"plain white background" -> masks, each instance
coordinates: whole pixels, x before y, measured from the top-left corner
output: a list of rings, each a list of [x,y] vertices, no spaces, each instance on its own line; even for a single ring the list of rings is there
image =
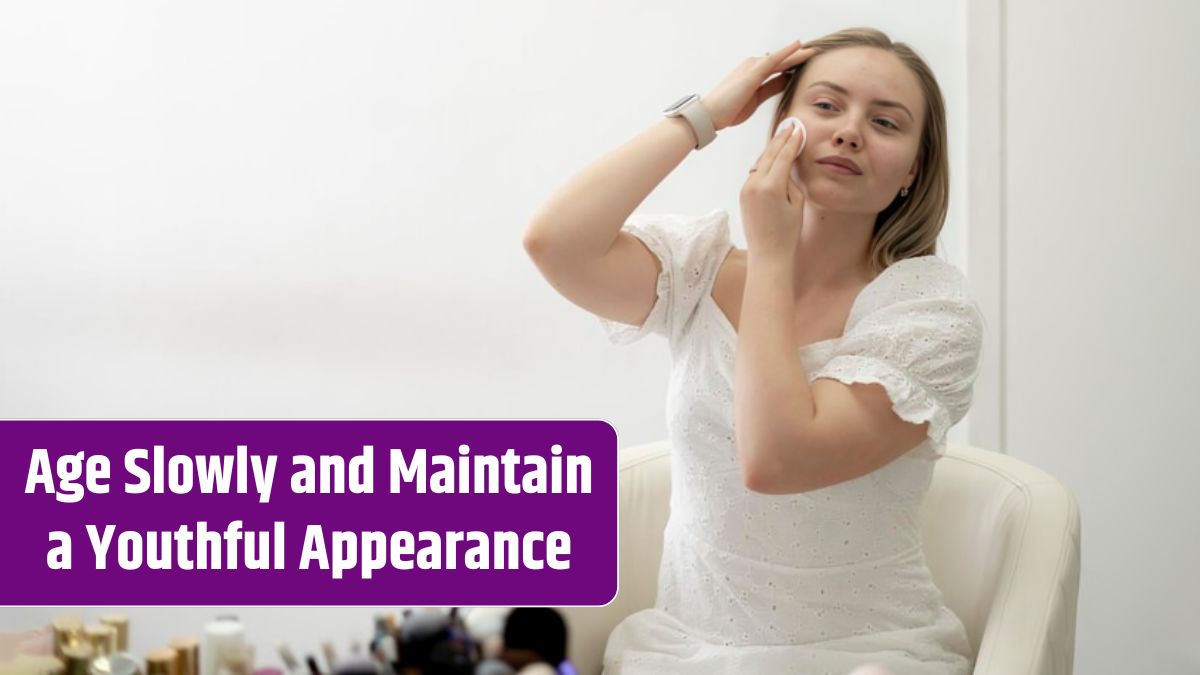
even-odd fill
[[[992,392],[950,436],[1012,454],[1058,475],[1080,498],[1084,545],[1075,661],[1078,673],[1182,673],[1200,670],[1200,585],[1193,572],[1200,549],[1200,511],[1192,488],[1200,466],[1189,418],[1199,369],[1192,178],[1200,173],[1194,124],[1200,85],[1189,75],[1200,8],[1183,0],[1146,3],[998,0],[1000,81],[969,81],[966,2],[852,2],[488,3],[278,2],[1,4],[0,16],[0,418],[600,418],[614,424],[624,445],[661,438],[668,353],[655,338],[625,348],[607,344],[595,319],[554,293],[523,253],[521,233],[538,204],[575,172],[657,120],[660,109],[686,93],[704,93],[744,57],[853,25],[873,25],[920,50],[940,79],[949,113],[952,202],[939,253],[998,299],[984,304],[999,359],[980,384]],[[736,195],[767,134],[769,107],[686,160],[638,209],[698,214],[725,207],[740,227]],[[374,608],[238,609],[267,664],[275,641],[288,638],[299,652],[368,636]],[[216,608],[132,609],[135,652],[199,631]],[[999,154],[983,167],[967,163],[972,87],[999,88]],[[979,252],[982,234],[967,220],[972,172],[999,175],[999,244]],[[0,629],[41,625],[60,608],[0,608]],[[106,609],[80,609],[90,620]]]
[[[860,22],[889,25],[922,48],[942,77],[952,106],[962,107],[962,8],[946,1],[955,30],[926,25],[927,2],[879,12],[878,3],[850,3],[834,11],[770,2],[739,6],[685,4],[567,5],[551,3],[467,3],[431,8],[411,3],[207,3],[202,5],[144,3],[9,8],[3,29],[4,218],[0,273],[5,293],[0,413],[7,417],[497,417],[602,418],[629,444],[666,435],[662,411],[668,362],[665,342],[652,340],[624,349],[608,345],[595,318],[555,293],[522,250],[522,231],[536,208],[573,173],[658,120],[661,109],[685,93],[706,92],[744,57]],[[639,210],[697,213],[725,207],[740,227],[737,193],[766,140],[770,109],[756,116],[684,162]],[[962,249],[963,223],[951,220],[943,237],[951,260]],[[953,134],[962,135],[962,113],[950,116]]]

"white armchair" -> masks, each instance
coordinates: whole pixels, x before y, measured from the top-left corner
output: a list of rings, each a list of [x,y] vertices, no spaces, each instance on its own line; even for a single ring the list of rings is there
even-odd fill
[[[931,486],[922,507],[922,532],[926,560],[948,606],[962,619],[976,656],[974,675],[1068,675],[1072,672],[1080,562],[1080,517],[1075,497],[1061,482],[1038,468],[1002,453],[950,443],[946,455],[936,463]],[[670,459],[667,440],[621,449],[619,456],[620,512],[620,568],[618,596],[606,607],[559,607],[568,624],[570,657],[582,675],[600,674],[603,651],[612,628],[626,615],[654,605],[663,533],[669,511]]]

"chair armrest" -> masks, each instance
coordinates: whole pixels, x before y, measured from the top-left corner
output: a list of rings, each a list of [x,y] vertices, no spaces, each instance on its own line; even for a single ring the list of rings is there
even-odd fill
[[[581,675],[600,674],[603,654],[611,630],[628,615],[654,605],[662,550],[662,537],[669,513],[670,491],[670,444],[666,440],[620,449],[618,456],[619,579],[617,596],[608,605],[601,607],[560,607],[568,628],[568,654]]]

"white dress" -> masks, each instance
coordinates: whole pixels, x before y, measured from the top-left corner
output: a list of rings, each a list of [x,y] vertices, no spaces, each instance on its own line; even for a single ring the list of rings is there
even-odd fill
[[[655,607],[628,615],[610,634],[603,660],[606,675],[689,673],[790,673],[843,675],[865,663],[881,663],[898,675],[966,675],[974,659],[961,619],[948,608],[930,575],[921,547],[918,512],[937,458],[944,452],[946,433],[968,410],[982,343],[982,315],[970,296],[963,274],[934,255],[905,259],[884,270],[855,298],[843,336],[801,347],[799,354],[809,382],[819,377],[884,385],[901,419],[930,422],[928,438],[900,458],[867,475],[815,491],[789,495],[765,495],[747,490],[736,457],[733,427],[733,386],[737,333],[710,295],[716,272],[732,247],[726,211],[717,209],[702,217],[633,214],[623,228],[643,240],[662,262],[654,308],[640,328],[598,317],[611,342],[624,345],[652,332],[668,338],[672,363],[666,410],[672,457],[670,514],[665,532]]]

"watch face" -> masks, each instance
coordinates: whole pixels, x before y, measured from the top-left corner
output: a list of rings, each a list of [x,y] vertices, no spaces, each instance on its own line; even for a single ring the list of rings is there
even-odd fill
[[[697,94],[691,94],[683,97],[674,103],[669,106],[664,112],[668,113],[677,111],[693,98]]]

